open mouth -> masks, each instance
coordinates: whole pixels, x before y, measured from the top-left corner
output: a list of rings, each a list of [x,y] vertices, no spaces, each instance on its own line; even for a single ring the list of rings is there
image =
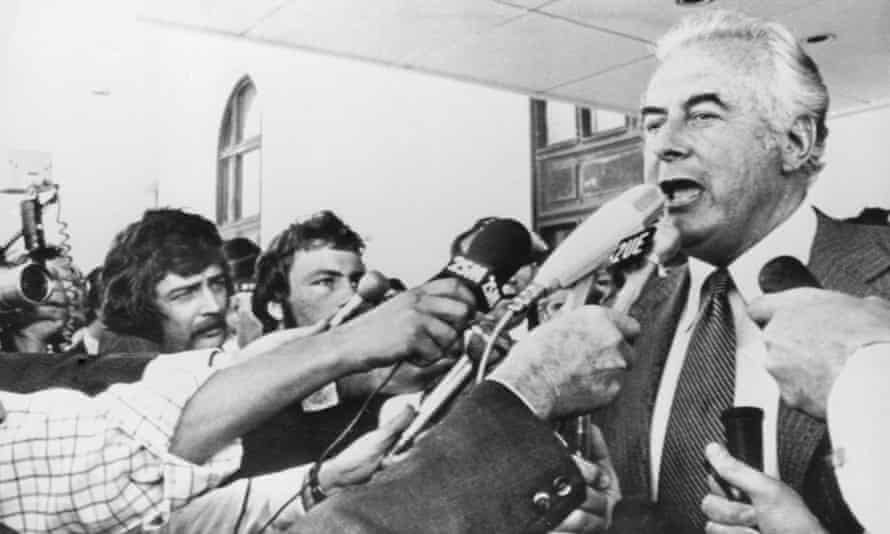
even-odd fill
[[[703,191],[703,187],[698,183],[692,180],[683,178],[676,178],[663,181],[658,184],[667,199],[667,204],[668,208],[675,208],[684,207],[693,204],[701,195]]]

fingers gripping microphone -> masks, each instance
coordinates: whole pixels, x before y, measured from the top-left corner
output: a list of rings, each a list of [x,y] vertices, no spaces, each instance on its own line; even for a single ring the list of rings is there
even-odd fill
[[[434,278],[454,277],[464,281],[473,292],[480,309],[488,312],[501,297],[501,286],[529,260],[532,250],[532,240],[530,234],[522,224],[512,219],[494,219],[479,230],[472,238],[464,253],[456,253],[443,271]],[[471,375],[475,364],[466,351],[420,405],[417,415],[390,451],[390,456],[405,450],[447,402],[464,387]]]
[[[362,305],[379,303],[389,289],[389,281],[381,272],[372,270],[365,273],[359,281],[355,292],[345,304],[341,306],[333,316],[328,320],[327,325],[329,329],[338,326],[354,316]]]
[[[533,302],[553,290],[570,287],[607,261],[616,248],[625,238],[642,230],[659,216],[664,202],[660,189],[655,185],[643,184],[631,188],[601,207],[576,228],[556,249],[538,271],[532,283],[510,304],[515,313],[521,313]]]
[[[457,278],[465,282],[467,287],[473,292],[480,310],[487,313],[502,296],[501,286],[511,278],[528,260],[531,255],[532,247],[531,237],[524,225],[512,219],[497,218],[493,220],[481,228],[471,239],[465,252],[455,253],[448,264],[435,278]]]

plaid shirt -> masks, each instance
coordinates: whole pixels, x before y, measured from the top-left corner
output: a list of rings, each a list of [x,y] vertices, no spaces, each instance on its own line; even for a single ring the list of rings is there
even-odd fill
[[[6,413],[0,428],[0,522],[22,532],[122,532],[137,528],[152,530],[164,524],[172,511],[214,487],[239,467],[242,453],[240,442],[231,444],[202,465],[193,464],[168,453],[169,443],[185,403],[214,371],[209,367],[210,351],[194,351],[190,353],[160,356],[147,367],[140,383],[115,385],[93,399],[75,391],[55,389],[25,395],[0,392],[0,416]]]

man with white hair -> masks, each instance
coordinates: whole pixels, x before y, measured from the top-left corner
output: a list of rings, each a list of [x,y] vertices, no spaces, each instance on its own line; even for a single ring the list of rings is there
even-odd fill
[[[811,207],[806,194],[821,167],[827,131],[828,92],[817,67],[786,27],[726,11],[707,11],[682,21],[660,41],[657,51],[658,65],[644,95],[642,109],[646,180],[659,185],[666,197],[666,217],[679,231],[682,251],[689,256],[688,266],[663,279],[652,279],[631,314],[641,322],[642,332],[635,345],[640,354],[639,363],[630,371],[619,402],[594,414],[612,451],[626,503],[617,518],[616,532],[700,533],[706,531],[750,532],[759,522],[757,506],[739,509],[725,500],[703,512],[701,503],[708,492],[704,450],[707,443],[723,441],[720,412],[733,405],[755,405],[764,411],[764,472],[784,483],[776,505],[800,514],[808,528],[844,533],[861,531],[840,495],[832,467],[826,459],[832,449],[823,421],[780,404],[778,387],[764,368],[766,347],[759,327],[747,316],[746,303],[762,294],[757,279],[764,264],[778,255],[791,255],[807,266],[825,287],[860,296],[868,294],[890,295],[890,232],[883,228],[855,226],[830,219]]]

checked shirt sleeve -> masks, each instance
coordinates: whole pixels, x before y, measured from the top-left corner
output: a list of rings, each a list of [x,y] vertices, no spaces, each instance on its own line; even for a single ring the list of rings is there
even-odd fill
[[[169,443],[185,403],[213,372],[208,365],[208,351],[161,356],[147,368],[141,382],[113,386],[93,399],[74,391],[55,389],[24,395],[0,392],[0,399],[7,415],[0,426],[0,521],[21,532],[123,532],[135,528],[153,529],[162,525],[174,510],[216,486],[240,465],[242,450],[239,442],[232,443],[202,465],[193,464],[168,453]]]

